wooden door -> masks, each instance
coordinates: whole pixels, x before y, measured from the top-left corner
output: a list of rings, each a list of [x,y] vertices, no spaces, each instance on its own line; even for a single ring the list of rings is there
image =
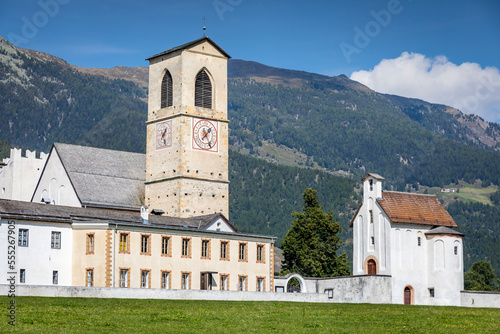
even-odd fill
[[[404,304],[407,305],[411,305],[411,289],[409,287],[405,287],[404,292]]]
[[[376,275],[376,264],[374,260],[372,259],[371,258],[368,262],[368,275]]]

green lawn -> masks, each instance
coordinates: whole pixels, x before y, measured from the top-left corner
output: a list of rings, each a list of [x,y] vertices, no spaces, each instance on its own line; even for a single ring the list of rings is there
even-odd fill
[[[482,187],[479,185],[472,185],[462,181],[458,192],[456,192],[458,188],[456,185],[450,185],[443,187],[446,188],[455,189],[455,193],[441,193],[439,187],[435,187],[431,188],[427,187],[422,187],[419,189],[419,193],[423,193],[426,189],[429,194],[434,194],[440,199],[444,200],[445,203],[449,203],[459,199],[466,202],[478,202],[491,205],[490,195],[497,191],[497,186]]]
[[[55,298],[30,297],[16,297],[17,310],[15,331],[7,324],[8,318],[4,315],[0,327],[0,332],[33,333],[112,333],[116,332],[139,333],[259,333],[267,332],[288,333],[481,333],[500,333],[500,309],[475,309],[471,308],[354,304],[324,304],[277,302],[238,302],[204,301],[141,300],[119,299]],[[9,301],[8,297],[2,296],[0,301],[3,316]]]

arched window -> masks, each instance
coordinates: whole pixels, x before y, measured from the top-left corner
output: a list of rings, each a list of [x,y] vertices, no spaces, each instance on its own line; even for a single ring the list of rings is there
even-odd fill
[[[169,71],[167,70],[163,78],[161,86],[161,108],[164,108],[169,107],[173,105],[173,100],[172,81],[172,77]]]
[[[212,108],[212,85],[209,77],[205,70],[201,70],[196,76],[195,89],[195,106],[199,107],[208,108]]]
[[[372,259],[370,259],[367,263],[367,274],[370,275],[376,275],[376,262]]]

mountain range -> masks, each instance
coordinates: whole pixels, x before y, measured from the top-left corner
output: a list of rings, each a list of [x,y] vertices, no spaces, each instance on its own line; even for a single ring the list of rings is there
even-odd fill
[[[392,190],[416,191],[425,187],[440,187],[461,182],[500,186],[500,124],[487,122],[475,115],[467,115],[451,107],[403,97],[378,93],[342,75],[333,77],[298,71],[275,68],[249,61],[228,60],[228,110],[230,122],[230,217],[241,231],[277,235],[281,240],[291,224],[291,212],[302,208],[301,194],[307,186],[319,189],[318,198],[328,211],[333,210],[343,229],[344,250],[349,252],[350,234],[347,224],[360,199],[358,180],[368,172],[377,172],[386,178],[386,187]],[[145,152],[148,68],[118,66],[110,69],[80,68],[52,55],[15,47],[0,37],[0,115],[0,140],[11,145],[48,152],[53,142],[61,142],[137,152]],[[493,260],[500,251],[500,222],[483,220],[486,225],[478,237],[484,238],[487,249],[480,245],[466,245],[466,264],[485,258]],[[497,210],[497,205],[490,208],[457,209],[455,215],[474,234],[474,211]],[[500,268],[500,261],[496,260],[493,267]]]

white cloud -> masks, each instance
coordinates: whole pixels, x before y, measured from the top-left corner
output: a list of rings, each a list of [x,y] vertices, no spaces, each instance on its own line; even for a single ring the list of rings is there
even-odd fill
[[[404,52],[396,59],[384,59],[370,71],[359,71],[351,73],[351,79],[362,83],[378,92],[422,99],[429,102],[448,105],[459,109],[463,112],[478,115],[489,121],[500,122],[500,73],[496,67],[490,67],[482,68],[478,63],[465,63],[457,65],[449,61],[444,55],[431,59],[421,54]]]

